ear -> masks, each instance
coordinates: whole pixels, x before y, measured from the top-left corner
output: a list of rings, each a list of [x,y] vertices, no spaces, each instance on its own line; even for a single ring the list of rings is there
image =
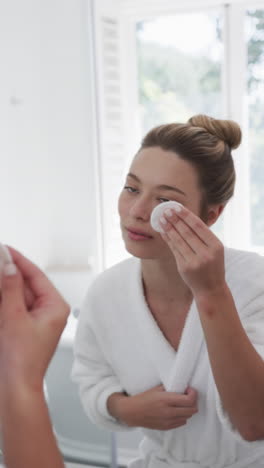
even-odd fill
[[[217,220],[222,213],[225,207],[226,206],[222,204],[218,205],[220,204],[216,205],[211,205],[208,207],[207,220],[206,224],[209,226],[212,226]]]

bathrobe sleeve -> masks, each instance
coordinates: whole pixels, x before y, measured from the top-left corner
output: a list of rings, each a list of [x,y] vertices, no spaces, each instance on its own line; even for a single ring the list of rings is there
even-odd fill
[[[257,351],[262,357],[264,360],[264,296],[262,299],[263,302],[261,311],[255,313],[255,317],[243,324],[247,334],[251,342]],[[241,443],[246,446],[247,445],[251,447],[255,446],[257,450],[257,448],[263,447],[263,440],[253,441],[250,442],[245,440],[241,435],[237,429],[233,426],[228,414],[223,407],[221,398],[218,392],[216,385],[214,383],[215,394],[216,408],[218,416],[221,422],[226,429],[230,432],[230,436],[232,436]]]
[[[124,390],[113,371],[106,357],[102,351],[98,339],[98,333],[100,336],[100,331],[96,333],[96,326],[93,322],[93,316],[101,312],[96,308],[93,291],[89,291],[82,307],[77,328],[74,347],[74,362],[72,370],[72,380],[78,384],[81,402],[86,413],[91,420],[93,422],[100,427],[115,431],[130,430],[130,427],[118,421],[109,414],[107,407],[107,400],[110,395],[116,392],[123,392]],[[102,337],[105,331],[102,330]]]
[[[238,284],[238,289],[234,288],[234,297],[238,312],[240,316],[241,322],[250,341],[260,356],[264,359],[264,258],[252,253],[245,265],[238,266],[244,271],[247,272],[247,277],[241,278]],[[250,444],[250,446],[256,445],[256,448],[263,445],[263,440],[251,442],[249,442],[243,439],[238,431],[233,426],[228,416],[223,407],[216,385],[214,385],[216,398],[216,406],[218,415],[221,421],[235,438],[246,445]]]

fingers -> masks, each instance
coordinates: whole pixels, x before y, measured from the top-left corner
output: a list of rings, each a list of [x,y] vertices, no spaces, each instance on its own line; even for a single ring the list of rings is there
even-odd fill
[[[14,262],[17,266],[32,292],[38,297],[44,296],[48,293],[51,299],[53,294],[57,296],[59,293],[43,272],[37,266],[15,249],[8,246],[13,258]]]
[[[167,392],[167,394],[169,398],[169,402],[170,406],[184,407],[184,408],[188,407],[192,407],[196,406],[197,402],[197,392],[194,388],[188,387],[185,393],[181,394],[173,392]]]
[[[52,283],[42,271],[42,270],[33,263],[14,248],[8,247],[13,258],[14,263],[17,265],[18,269],[21,273],[25,287],[25,300],[28,309],[34,311],[34,313],[45,310],[45,316],[47,317],[51,316],[53,321],[57,320],[60,327],[61,320],[66,321],[70,312],[70,308],[69,306],[59,292]]]
[[[11,263],[13,262],[12,257],[7,247],[1,243],[0,244],[0,258],[1,262],[5,264],[6,263]]]
[[[187,387],[186,391],[185,392],[185,396],[186,394],[189,398],[194,400],[195,402],[197,399],[198,395],[197,391],[193,388],[191,387]]]
[[[28,310],[31,310],[32,306],[33,307],[35,299],[35,297],[30,288],[25,284],[24,286],[24,290],[25,302]]]
[[[165,214],[167,222],[164,226],[164,230],[167,236],[167,241],[172,250],[175,251],[175,250],[182,254],[183,258],[187,261],[192,256],[199,252],[203,252],[204,249],[209,247],[207,245],[199,236],[193,229],[174,213],[170,209],[170,215],[166,215],[166,211]],[[197,219],[199,224],[199,218],[197,218]]]
[[[188,226],[190,230],[191,230],[202,240],[205,245],[209,246],[215,237],[206,224],[196,215],[185,207],[181,206],[177,212],[177,213],[171,209],[172,215],[170,216],[165,212],[166,217],[169,221],[173,223],[178,220],[181,220],[183,225]]]
[[[175,233],[177,234],[179,239],[177,242],[181,242],[182,246],[182,248],[184,248],[189,251],[186,253],[195,253],[204,248],[208,248],[206,244],[200,238],[190,227],[181,220],[178,220],[175,228],[170,230],[168,233],[169,236],[174,234]]]
[[[191,417],[194,414],[198,412],[198,409],[196,405],[195,406],[189,407],[183,407],[185,408],[179,407],[172,407],[170,408],[171,414],[170,413],[171,418],[175,419],[180,417],[187,418]]]
[[[164,430],[169,430],[177,428],[183,426],[187,424],[187,419],[185,418],[176,418],[176,419],[171,421],[167,423],[163,429]]]
[[[167,242],[172,251],[176,257],[176,260],[184,260],[186,263],[190,257],[194,255],[195,255],[195,253],[192,249],[181,236],[177,231],[176,229],[172,228],[164,234],[162,235],[163,239]]]
[[[160,384],[156,386],[151,388],[152,389],[147,390],[144,392],[141,393],[147,393],[145,394],[152,393],[157,391],[161,392],[165,392],[165,388],[164,388],[163,384]]]
[[[195,254],[199,254],[201,256],[208,251],[208,247],[217,253],[222,253],[223,247],[219,240],[204,222],[196,215],[184,206],[179,206],[176,213],[175,209],[165,210],[164,215],[162,220],[160,220],[164,232],[163,238],[168,244],[178,258],[182,255],[185,260],[189,257],[189,259]]]
[[[174,394],[174,404],[170,406],[169,411],[170,410],[168,423],[170,428],[174,428],[179,427],[186,424],[188,419],[198,412],[197,399],[197,392],[195,389],[188,387],[184,395],[178,394]]]
[[[171,429],[185,425],[189,419],[197,413],[199,411],[196,409],[185,409],[185,411],[181,408],[174,408],[176,409],[171,408],[170,411],[169,417],[167,419],[163,418],[163,429],[166,430]]]
[[[2,272],[5,264],[13,264],[13,259],[11,253],[11,249],[9,249],[4,245],[0,243],[0,282],[2,282]],[[25,284],[24,285],[24,291],[25,303],[28,309],[32,309],[31,308],[34,302],[34,296],[32,292],[29,287]],[[1,290],[0,292],[0,302],[1,300]]]
[[[23,281],[21,275],[17,269],[14,264],[9,263],[4,266],[2,280],[1,303],[0,312],[2,321],[3,320],[8,317],[16,318],[17,314],[22,315],[20,314],[26,313],[26,308],[25,303]]]
[[[154,390],[165,392],[165,389],[163,384],[161,384],[157,386],[152,389],[152,390],[156,389]]]

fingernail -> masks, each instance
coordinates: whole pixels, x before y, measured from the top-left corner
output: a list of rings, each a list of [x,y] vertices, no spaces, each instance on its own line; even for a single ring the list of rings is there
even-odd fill
[[[5,264],[5,265],[3,269],[3,274],[6,276],[11,276],[16,274],[17,270],[16,266],[14,266],[16,265],[12,263],[9,263]]]
[[[173,207],[176,212],[180,212],[182,209],[182,205],[178,204]]]
[[[165,211],[165,215],[169,217],[171,217],[173,214],[173,210],[171,209],[166,209]]]
[[[167,220],[162,216],[160,219],[160,221],[162,224],[166,224],[167,222]]]

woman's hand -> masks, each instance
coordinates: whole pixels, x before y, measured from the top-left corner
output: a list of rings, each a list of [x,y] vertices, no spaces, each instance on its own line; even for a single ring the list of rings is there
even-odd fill
[[[66,302],[41,270],[17,251],[9,248],[16,268],[11,264],[7,264],[7,269],[2,279],[2,286],[0,308],[0,387],[8,382],[20,384],[36,390],[42,389],[44,376],[50,360],[55,350],[60,337],[66,323],[69,312],[69,307]],[[24,297],[27,290],[27,297],[31,299],[29,301]]]
[[[188,419],[192,417],[197,411],[197,393],[193,388],[188,388],[184,394],[180,394],[172,392],[166,392],[163,386],[160,385],[149,390],[133,396],[123,396],[115,402],[110,400],[118,394],[111,395],[108,400],[108,408],[111,414],[118,419],[133,427],[142,427],[150,429],[167,430],[179,427],[186,424]]]
[[[178,270],[183,280],[189,287],[195,297],[201,297],[205,295],[212,295],[226,288],[225,278],[224,257],[224,249],[220,240],[216,237],[202,220],[185,207],[179,207],[179,211],[169,210],[165,211],[164,218],[168,223],[161,223],[165,233],[161,235],[171,249],[176,259]]]

